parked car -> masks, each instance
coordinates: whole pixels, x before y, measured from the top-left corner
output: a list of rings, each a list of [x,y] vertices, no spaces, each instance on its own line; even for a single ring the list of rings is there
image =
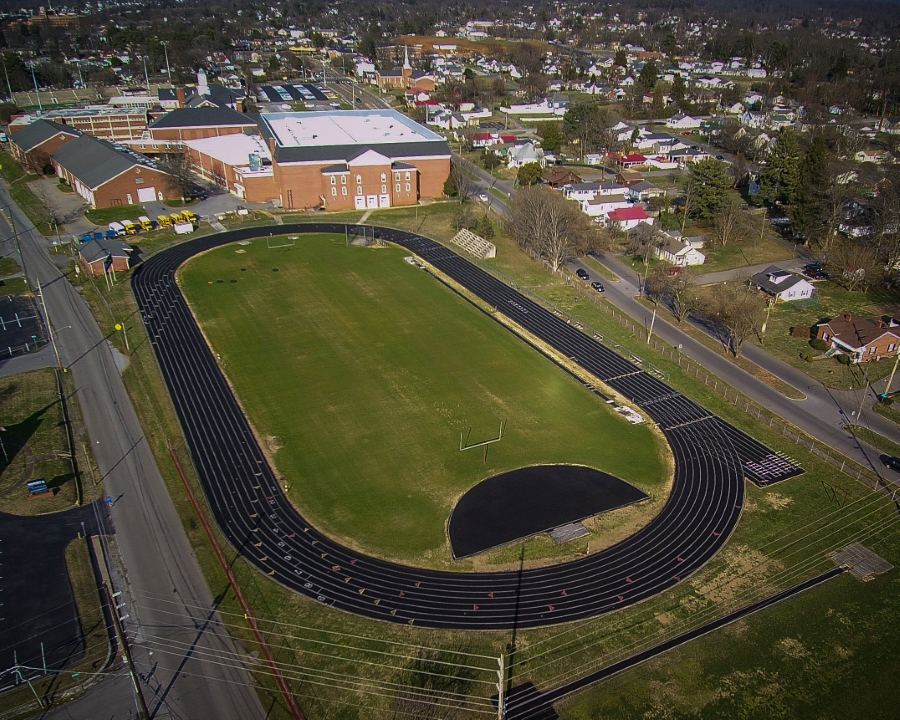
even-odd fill
[[[665,271],[667,275],[673,276],[679,274],[683,273],[683,268],[678,266],[671,266],[667,267]]]
[[[880,458],[883,464],[889,468],[895,471],[900,472],[900,457],[894,456],[885,455],[881,455]]]
[[[576,273],[577,277],[585,281],[589,279],[589,274],[582,268],[577,268]]]

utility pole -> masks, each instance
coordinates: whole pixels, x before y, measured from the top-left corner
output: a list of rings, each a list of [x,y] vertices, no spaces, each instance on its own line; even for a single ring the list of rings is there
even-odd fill
[[[497,711],[497,716],[498,720],[505,720],[505,702],[506,676],[505,657],[503,651],[498,658],[498,681],[497,686],[498,690]]]
[[[147,55],[142,56],[145,75],[145,81],[147,88],[148,94],[150,90],[150,86],[148,73],[147,66]]]
[[[898,363],[900,363],[900,349],[898,349],[894,365],[891,372],[884,390],[881,395],[881,399],[887,398],[890,392],[890,389],[893,379],[898,367]]]
[[[13,102],[13,94],[11,88],[11,84],[9,79],[8,70],[6,62],[6,57],[4,52],[3,57],[3,67],[5,75],[6,82],[8,90],[10,102]]]
[[[38,293],[44,313],[47,324],[48,331],[56,360],[58,368],[65,372],[68,370],[62,366],[52,326],[47,309],[40,282],[38,282],[37,285]]]
[[[34,64],[33,61],[30,65],[31,73],[33,78],[34,86],[39,107],[39,112],[43,113],[42,112],[42,105],[39,92],[38,86],[34,69]]]
[[[164,51],[166,66],[168,79],[170,84],[172,83],[171,75],[171,71],[167,51],[167,47],[170,41],[166,40],[160,42],[164,49]]]

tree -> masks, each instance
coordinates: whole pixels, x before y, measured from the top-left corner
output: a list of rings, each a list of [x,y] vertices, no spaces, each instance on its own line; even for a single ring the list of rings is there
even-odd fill
[[[639,81],[644,88],[654,88],[656,84],[658,76],[658,69],[655,63],[651,60],[645,63],[640,72],[638,78]]]
[[[483,149],[480,159],[482,165],[485,169],[492,170],[499,166],[502,162],[500,157],[495,153],[487,149]]]
[[[452,197],[456,197],[460,203],[464,203],[472,197],[475,191],[475,184],[471,177],[463,171],[460,163],[452,160],[449,175],[444,184],[444,194]]]
[[[713,218],[713,229],[712,238],[716,244],[723,247],[733,241],[740,241],[748,237],[749,227],[748,218],[741,208],[741,204],[738,200],[734,199],[723,204]]]
[[[672,98],[679,108],[683,108],[685,104],[685,96],[686,90],[684,80],[680,74],[676,73],[673,80],[671,91]]]
[[[745,340],[754,333],[758,335],[763,321],[766,302],[763,296],[758,292],[741,283],[730,283],[722,285],[712,297],[710,304],[705,308],[706,313],[719,325],[728,332],[728,346],[735,358],[740,357]]]
[[[735,157],[730,169],[733,185],[736,188],[744,186],[748,180],[750,175],[750,168],[746,158],[743,153],[738,152]]]
[[[580,209],[578,205],[564,198],[560,193],[542,186],[533,186],[520,189],[512,198],[504,224],[507,231],[520,246],[535,253],[547,261],[553,271],[557,270],[570,255],[586,252],[596,248],[605,241],[594,224]]]
[[[797,194],[801,179],[801,155],[796,134],[792,128],[782,128],[769,154],[765,169],[760,173],[759,184],[760,189],[759,196],[761,200],[769,202],[780,202],[791,204],[796,200]]]
[[[628,64],[627,52],[623,49],[619,49],[615,54],[614,59],[614,65],[625,68],[627,68]]]
[[[487,240],[491,240],[495,235],[494,223],[485,211],[477,220],[473,229],[476,234]]]
[[[183,198],[192,196],[197,183],[192,170],[191,162],[185,153],[168,154],[158,163],[167,174],[166,183],[168,189],[176,193]]]
[[[519,186],[530,186],[535,184],[541,176],[542,170],[541,165],[535,162],[529,162],[531,163],[526,163],[519,167],[517,174],[517,182]]]
[[[641,221],[638,225],[627,232],[625,247],[627,251],[635,257],[640,258],[645,268],[648,264],[649,260],[663,243],[665,238],[664,234],[658,232],[650,225]]]
[[[31,152],[26,155],[26,159],[24,164],[26,169],[31,173],[38,174],[52,174],[54,171],[52,161],[49,154],[42,150],[38,149]]]
[[[583,160],[584,155],[598,149],[611,150],[613,145],[616,141],[615,134],[612,129],[618,121],[607,108],[602,107],[593,101],[575,103],[568,108],[563,120],[563,131],[570,143],[577,145],[580,156]]]
[[[863,290],[875,283],[883,276],[882,266],[874,250],[868,246],[848,239],[836,248],[829,261],[829,265],[835,270],[834,274],[837,281],[848,291]]]
[[[559,122],[544,122],[538,124],[536,128],[538,134],[541,139],[541,145],[547,151],[555,154],[561,150],[564,142],[564,138],[560,126]]]
[[[692,197],[690,207],[685,210],[692,218],[705,219],[713,218],[726,201],[731,183],[725,163],[711,158],[708,158],[691,164],[688,182],[692,191]]]
[[[681,272],[670,276],[667,289],[671,311],[679,323],[684,321],[691,311],[696,308],[698,303],[696,279],[696,272],[690,268],[684,268]]]

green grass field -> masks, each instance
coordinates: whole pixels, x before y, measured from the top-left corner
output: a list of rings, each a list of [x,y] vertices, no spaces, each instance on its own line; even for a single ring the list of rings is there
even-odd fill
[[[630,425],[558,367],[426,273],[404,261],[402,249],[347,247],[342,237],[306,236],[290,248],[268,249],[264,240],[216,249],[187,263],[179,279],[207,336],[259,436],[267,446],[295,504],[323,531],[365,550],[399,560],[440,567],[450,561],[445,525],[457,498],[482,478],[517,467],[543,463],[573,463],[594,466],[638,485],[658,501],[665,495],[669,477],[663,441],[647,427]],[[479,450],[459,452],[460,433],[471,429],[471,442],[496,436],[500,419],[509,420],[503,440],[491,447],[485,467]],[[508,560],[501,552],[494,562]]]

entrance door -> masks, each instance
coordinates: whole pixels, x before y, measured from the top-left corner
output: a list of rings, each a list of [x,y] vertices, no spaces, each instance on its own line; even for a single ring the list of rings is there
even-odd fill
[[[381,195],[379,199],[380,203],[380,207],[390,207],[390,196],[388,195]]]
[[[364,196],[355,196],[355,208],[359,210],[360,209],[366,209],[366,200]]]
[[[133,199],[132,195],[130,193],[126,194],[126,204],[128,205],[132,205],[133,203]]]
[[[370,195],[366,197],[366,204],[367,208],[378,208],[378,195]]]
[[[156,200],[156,195],[154,187],[150,187],[146,188],[138,188],[137,195],[138,193],[138,202],[152,202]]]

